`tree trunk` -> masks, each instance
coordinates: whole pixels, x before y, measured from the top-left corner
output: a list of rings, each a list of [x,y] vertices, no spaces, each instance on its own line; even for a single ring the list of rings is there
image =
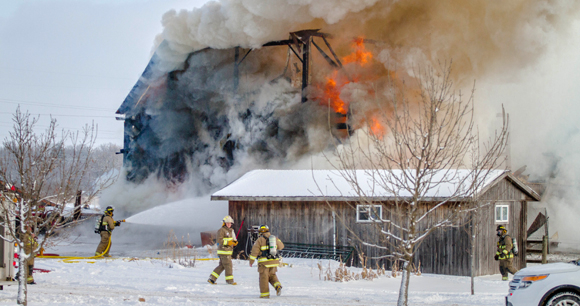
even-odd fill
[[[17,304],[22,305],[27,305],[27,262],[26,264],[27,255],[26,255],[23,247],[20,247],[18,260],[19,264],[19,268],[18,275],[19,275],[18,282],[18,287]]]
[[[477,228],[477,224],[475,220],[472,220],[472,224],[471,229],[472,233],[471,234],[471,252],[470,256],[471,266],[470,270],[471,278],[471,295],[474,295],[474,287],[475,267],[475,255],[476,247],[475,249],[476,238]]]
[[[407,306],[408,304],[408,292],[410,277],[411,269],[412,265],[411,267],[410,261],[406,261],[403,268],[403,272],[401,282],[401,286],[399,292],[399,296],[397,304],[397,306]]]

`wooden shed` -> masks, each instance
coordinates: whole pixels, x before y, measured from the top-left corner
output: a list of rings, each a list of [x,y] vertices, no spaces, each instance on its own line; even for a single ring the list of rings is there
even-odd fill
[[[392,251],[362,246],[352,233],[360,237],[363,241],[379,243],[382,235],[369,220],[375,213],[381,218],[388,218],[378,204],[377,211],[370,211],[368,203],[360,205],[360,198],[337,171],[323,170],[253,170],[212,195],[212,200],[229,200],[229,214],[234,218],[236,231],[240,228],[238,250],[247,252],[251,247],[251,227],[263,224],[269,225],[273,233],[286,243],[340,247],[355,247],[359,254],[364,253],[374,267],[377,262],[391,268],[392,261],[386,256]],[[465,216],[467,221],[458,226],[438,229],[431,233],[417,248],[415,259],[416,265],[420,263],[423,273],[471,276],[470,253],[472,249],[471,226],[477,223],[477,230],[475,242],[475,276],[499,273],[498,264],[494,259],[497,241],[496,226],[501,223],[507,227],[510,235],[517,239],[520,254],[514,258],[514,267],[525,268],[527,217],[527,206],[529,201],[539,201],[541,196],[509,172],[496,170],[490,173],[480,188],[478,199],[484,204],[475,216]],[[378,194],[371,200],[377,204],[385,203],[389,198]],[[362,177],[369,174],[363,170],[357,170]],[[434,193],[442,196],[444,191],[440,190]]]

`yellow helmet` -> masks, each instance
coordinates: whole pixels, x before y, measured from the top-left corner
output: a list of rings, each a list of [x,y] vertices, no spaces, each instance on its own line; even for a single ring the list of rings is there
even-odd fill
[[[269,227],[266,225],[261,225],[259,229],[259,232],[262,233],[269,232]]]
[[[233,225],[234,221],[233,218],[230,216],[228,215],[223,218],[223,223],[232,223]]]
[[[104,212],[107,215],[112,216],[114,211],[114,207],[112,206],[107,206]]]

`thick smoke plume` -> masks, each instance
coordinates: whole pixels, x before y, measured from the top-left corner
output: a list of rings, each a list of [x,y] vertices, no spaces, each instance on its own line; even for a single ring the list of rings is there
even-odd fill
[[[160,177],[169,177],[178,183],[138,191],[139,185],[122,182],[127,209],[133,212],[186,197],[207,194],[254,168],[291,168],[297,165],[311,165],[305,160],[329,148],[337,140],[346,142],[348,137],[334,135],[328,124],[329,115],[350,113],[352,128],[361,128],[376,108],[376,100],[381,100],[381,87],[387,78],[410,85],[418,68],[437,65],[442,61],[453,61],[453,77],[457,84],[469,85],[476,79],[490,80],[500,76],[503,80],[521,77],[521,72],[536,64],[550,46],[564,37],[580,8],[579,1],[515,0],[511,1],[413,0],[406,1],[386,0],[346,1],[332,0],[252,0],[230,1],[211,1],[200,8],[167,12],[162,19],[164,29],[155,43],[155,62],[137,90],[136,105],[126,113],[135,122],[133,160],[144,160],[145,164],[132,164],[128,170],[134,180],[146,186],[156,185]],[[288,39],[289,32],[316,28],[332,35],[331,44],[342,61],[357,50],[371,53],[369,64],[357,59],[339,71],[329,66],[320,55],[314,58],[308,103],[301,103],[301,92],[295,82],[295,60],[286,47],[260,47],[269,41]],[[253,49],[241,66],[238,94],[232,79],[234,50],[236,46],[242,47],[242,55]],[[482,115],[496,114],[498,105],[479,100]],[[343,102],[344,111],[334,104],[338,98]],[[112,199],[113,191],[103,197]],[[529,165],[528,171],[534,172],[533,166]],[[180,169],[187,169],[185,177]]]

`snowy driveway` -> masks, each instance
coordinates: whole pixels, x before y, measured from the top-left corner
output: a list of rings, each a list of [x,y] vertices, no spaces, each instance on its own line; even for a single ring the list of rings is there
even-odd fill
[[[187,268],[156,259],[132,259],[127,257],[105,260],[81,261],[74,263],[67,263],[57,259],[37,259],[36,267],[51,270],[51,273],[35,273],[37,285],[29,286],[29,305],[250,305],[262,304],[283,305],[395,305],[401,278],[381,277],[372,281],[362,280],[341,283],[319,280],[318,260],[290,259],[284,260],[292,266],[280,268],[278,274],[284,288],[282,296],[278,297],[273,290],[270,300],[259,299],[258,274],[255,267],[251,269],[246,261],[234,260],[234,274],[237,286],[226,285],[223,274],[218,281],[218,286],[209,285],[206,281],[217,261],[197,261],[195,268]],[[424,274],[411,277],[410,305],[504,305],[504,299],[509,283],[500,281],[499,275],[476,278],[476,295],[470,296],[470,279],[466,277],[445,276]],[[16,297],[17,286],[6,286],[0,293],[0,305],[14,305]],[[328,262],[324,261],[323,266],[328,268]],[[357,272],[356,268],[350,271]]]

